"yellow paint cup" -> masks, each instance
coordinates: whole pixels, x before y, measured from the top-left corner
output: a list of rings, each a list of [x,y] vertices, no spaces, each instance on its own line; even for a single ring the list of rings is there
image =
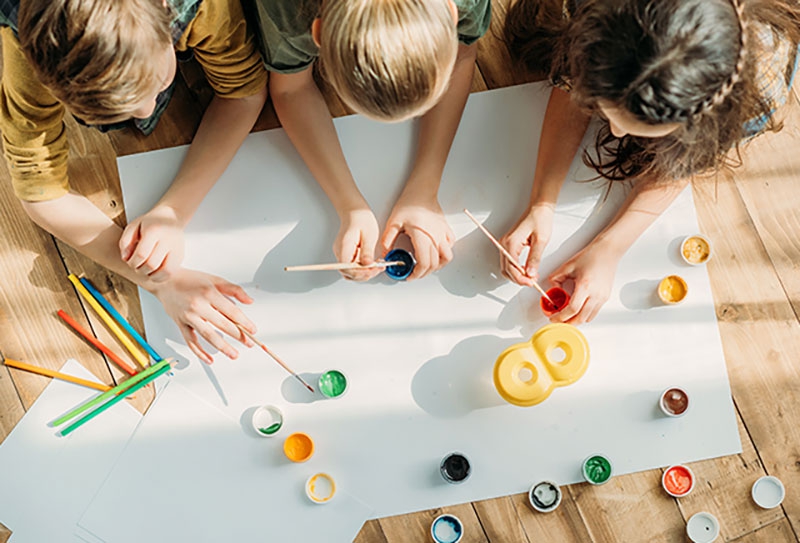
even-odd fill
[[[688,286],[685,280],[679,276],[675,275],[670,275],[661,280],[658,286],[658,295],[662,302],[668,305],[673,305],[679,303],[685,299],[688,293]]]

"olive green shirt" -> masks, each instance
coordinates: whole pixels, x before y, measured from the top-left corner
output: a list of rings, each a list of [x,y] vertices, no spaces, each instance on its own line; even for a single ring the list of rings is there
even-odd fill
[[[260,39],[265,65],[268,71],[288,74],[303,71],[311,65],[319,55],[319,50],[311,35],[311,26],[318,13],[319,2],[298,0],[244,0],[249,2],[250,11],[258,26],[257,33]],[[491,16],[491,0],[454,0],[458,13],[457,29],[460,42],[469,45],[478,40],[488,29]]]

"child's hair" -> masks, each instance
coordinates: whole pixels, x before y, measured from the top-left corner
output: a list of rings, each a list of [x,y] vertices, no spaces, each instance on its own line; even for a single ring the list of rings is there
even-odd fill
[[[422,114],[436,104],[446,89],[452,72],[458,48],[458,39],[456,26],[447,0],[323,0],[321,10],[320,62],[322,73],[346,104],[358,112],[372,118],[388,121],[397,121]]]
[[[146,98],[158,85],[155,60],[172,44],[170,25],[170,12],[162,4],[162,0],[25,0],[20,3],[18,32],[21,48],[31,64],[37,77],[77,116],[90,123],[110,123],[129,118],[136,105]]]
[[[601,99],[649,124],[680,123],[679,129],[661,138],[614,137],[607,122],[597,133],[594,157],[585,151],[583,160],[607,180],[620,180],[636,177],[667,181],[718,168],[725,164],[727,152],[749,136],[747,122],[763,118],[765,131],[779,129],[771,114],[776,105],[763,95],[756,71],[765,33],[773,32],[773,42],[787,38],[796,50],[800,32],[800,9],[794,0],[585,0],[570,14],[576,3],[559,0],[520,0],[509,10],[505,31],[506,43],[514,56],[532,70],[547,70],[552,83],[569,87],[573,98],[586,108],[595,112]]]

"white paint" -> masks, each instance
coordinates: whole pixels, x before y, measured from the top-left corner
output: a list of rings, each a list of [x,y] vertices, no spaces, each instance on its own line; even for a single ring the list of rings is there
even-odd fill
[[[718,521],[715,516],[707,512],[698,512],[688,519],[686,528],[689,539],[694,543],[712,543],[719,536],[720,530],[720,526]]]
[[[777,507],[781,504],[785,496],[785,488],[782,482],[777,478],[773,476],[763,476],[756,481],[753,486],[751,491],[752,497],[756,504],[765,509]]]

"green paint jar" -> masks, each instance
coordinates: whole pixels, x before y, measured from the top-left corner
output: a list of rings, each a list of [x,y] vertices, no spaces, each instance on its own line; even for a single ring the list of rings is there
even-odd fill
[[[602,455],[592,455],[583,462],[582,472],[585,480],[591,484],[598,485],[606,483],[611,478],[613,471],[612,465],[609,459]]]
[[[342,396],[346,391],[348,386],[348,382],[344,373],[338,370],[329,370],[320,375],[318,382],[318,388],[323,395],[328,398],[337,398]]]
[[[279,433],[283,426],[284,418],[282,411],[277,406],[271,405],[265,405],[257,408],[254,412],[252,418],[252,424],[255,431],[259,436],[266,437],[271,437]]]

